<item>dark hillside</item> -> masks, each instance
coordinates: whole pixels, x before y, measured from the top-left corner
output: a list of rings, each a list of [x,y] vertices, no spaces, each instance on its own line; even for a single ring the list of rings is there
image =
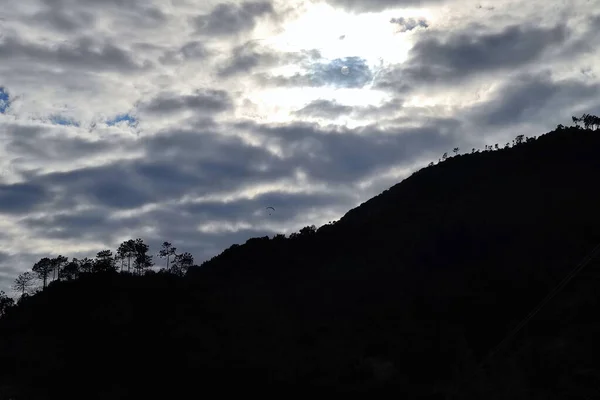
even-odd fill
[[[100,399],[181,397],[190,390],[199,396],[213,388],[236,391],[260,388],[333,388],[337,390],[394,390],[408,398],[437,398],[492,399],[551,399],[600,397],[600,366],[591,356],[600,349],[593,334],[599,330],[597,292],[599,262],[595,259],[552,300],[477,374],[476,366],[600,241],[600,156],[600,133],[589,129],[566,128],[498,150],[456,156],[422,170],[346,214],[341,220],[318,228],[307,227],[289,237],[254,238],[241,245],[235,245],[181,277],[159,274],[139,277],[114,273],[54,283],[42,292],[24,300],[0,320],[0,384],[16,392],[15,399],[80,398]]]

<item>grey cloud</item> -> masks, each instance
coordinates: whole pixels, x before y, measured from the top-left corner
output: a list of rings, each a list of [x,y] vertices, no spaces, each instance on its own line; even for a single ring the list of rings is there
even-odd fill
[[[93,141],[89,141],[78,137],[76,138],[60,136],[52,136],[48,135],[48,131],[41,127],[31,127],[9,126],[7,130],[11,135],[6,146],[12,154],[19,155],[21,159],[32,159],[38,161],[63,160],[67,159],[74,160],[98,154],[104,154],[110,151],[114,147],[110,142],[101,140]]]
[[[258,222],[256,218],[263,220],[268,217],[270,221],[285,221],[316,207],[324,207],[339,206],[339,202],[350,204],[349,199],[340,198],[340,194],[332,190],[331,193],[324,193],[314,194],[273,192],[250,199],[243,199],[227,203],[215,201],[184,205],[181,210],[201,220],[208,221],[212,219],[226,219],[232,222],[242,222],[247,221]],[[252,214],[257,211],[261,211],[270,206],[276,208],[270,217],[265,211],[255,218]]]
[[[591,53],[595,54],[598,50],[597,42],[600,40],[600,15],[595,15],[587,18],[587,23],[581,33],[570,41],[567,45],[562,48],[558,54],[559,59],[573,59],[582,55]]]
[[[67,12],[66,10],[54,8],[49,8],[49,9],[38,12],[33,15],[31,19],[34,23],[48,27],[55,30],[69,33],[89,28],[95,24],[95,16],[91,13],[82,11],[78,12]]]
[[[534,120],[551,120],[556,118],[556,110],[564,110],[564,115],[558,116],[563,122],[571,117],[570,107],[578,102],[596,99],[600,93],[600,84],[587,85],[575,80],[554,81],[550,73],[543,73],[538,75],[522,74],[514,78],[502,87],[494,99],[481,105],[474,107],[467,112],[467,116],[474,121],[483,125],[504,126],[516,123]]]
[[[137,64],[128,52],[108,42],[100,43],[91,38],[85,37],[68,44],[63,44],[53,47],[46,47],[39,45],[25,42],[13,37],[6,37],[0,43],[0,58],[4,58],[12,62],[20,60],[38,63],[54,63],[61,66],[80,68],[92,70],[116,70],[122,72],[132,72],[149,67],[149,62],[142,65]],[[99,46],[101,51],[95,51],[94,46]]]
[[[17,184],[0,185],[0,213],[17,214],[31,212],[37,209],[52,198],[51,192],[42,186],[30,183],[15,183]]]
[[[177,64],[184,61],[193,60],[199,60],[204,59],[212,54],[201,41],[190,41],[177,50],[168,50],[158,59],[161,63],[166,65]]]
[[[337,118],[338,116],[351,113],[353,109],[352,107],[340,104],[335,101],[325,100],[315,100],[301,109],[295,112],[296,115],[305,116],[309,116],[331,118]]]
[[[204,112],[211,113],[224,111],[232,107],[231,99],[226,91],[208,89],[204,90],[197,90],[193,95],[177,95],[173,93],[163,93],[146,103],[138,106],[145,111],[156,113],[171,113],[185,109],[189,109],[198,112]]]
[[[387,9],[409,7],[418,7],[443,3],[447,0],[325,0],[334,7],[338,7],[348,11],[358,13],[377,12],[382,11]]]
[[[256,25],[256,18],[266,14],[273,14],[274,10],[270,2],[246,2],[239,5],[232,3],[223,3],[219,4],[208,14],[195,17],[193,21],[196,28],[199,33],[214,36],[223,36],[232,35],[250,30]]]
[[[372,119],[379,119],[392,116],[402,109],[403,100],[396,98],[387,102],[380,106],[355,106],[353,107],[341,104],[334,100],[326,100],[322,99],[313,101],[304,107],[293,113],[300,116],[308,116],[328,118],[334,119],[343,115],[351,115],[354,117],[365,120]]]
[[[272,64],[277,62],[279,58],[273,53],[263,51],[261,52],[257,50],[257,45],[253,42],[249,42],[241,46],[238,46],[233,50],[232,55],[227,64],[219,69],[218,74],[221,77],[227,77],[239,74],[240,73],[248,73],[257,66],[267,64]]]
[[[42,236],[55,239],[82,239],[91,238],[98,240],[107,241],[112,233],[117,229],[128,226],[117,221],[107,219],[108,211],[99,207],[94,209],[82,211],[75,215],[50,214],[42,217],[27,217],[21,220],[22,224]]]
[[[389,22],[399,26],[399,32],[403,32],[410,31],[418,27],[428,28],[428,23],[423,19],[415,20],[417,19],[411,18],[406,19],[403,17],[398,18],[392,18]]]
[[[465,32],[451,35],[448,39],[442,40],[437,32],[425,36],[414,45],[410,52],[408,61],[383,72],[376,84],[377,88],[399,92],[405,92],[421,84],[454,84],[456,79],[464,79],[476,74],[522,66],[533,62],[540,58],[544,52],[553,47],[564,43],[569,35],[568,29],[561,25],[549,29],[537,27],[528,28],[512,25],[497,33],[486,33],[478,35]]]
[[[297,65],[300,64],[308,67],[322,57],[318,50],[304,50],[297,52],[276,53],[260,46],[255,39],[233,49],[231,56],[225,65],[219,68],[218,75],[222,77],[229,77],[243,73],[248,74],[258,67],[293,64]]]
[[[128,209],[168,199],[178,198],[186,194],[204,195],[216,191],[231,190],[241,185],[271,181],[282,176],[289,175],[292,169],[290,165],[277,165],[276,158],[265,150],[248,146],[239,139],[204,133],[177,131],[170,131],[164,134],[151,137],[136,143],[147,152],[145,159],[59,173],[49,174],[33,178],[41,185],[50,188],[59,188],[64,197],[54,203],[58,207],[72,207],[74,198],[87,202],[93,205],[116,209]],[[266,171],[261,169],[262,164],[271,166]]]
[[[4,264],[10,257],[11,256],[7,253],[2,251],[0,251],[0,264]]]
[[[459,120],[438,120],[420,128],[400,129],[395,134],[387,133],[375,125],[352,129],[344,128],[339,130],[320,128],[317,124],[295,123],[280,127],[254,126],[250,123],[237,123],[240,128],[251,128],[253,132],[261,134],[273,140],[278,140],[287,154],[285,161],[290,164],[299,166],[306,171],[309,177],[321,182],[347,184],[370,176],[377,171],[382,170],[399,163],[408,165],[425,152],[446,149],[457,140],[458,130],[461,125]]]

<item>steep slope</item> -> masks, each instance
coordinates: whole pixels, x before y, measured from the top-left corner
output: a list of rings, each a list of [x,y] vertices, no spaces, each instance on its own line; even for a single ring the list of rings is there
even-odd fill
[[[458,156],[424,169],[353,210],[336,223],[316,229],[308,227],[288,238],[281,236],[249,239],[244,245],[235,245],[189,273],[185,279],[163,276],[133,277],[116,275],[51,285],[46,291],[27,300],[0,321],[0,383],[27,398],[131,398],[133,392],[155,398],[218,387],[222,390],[283,385],[354,390],[382,388],[395,390],[410,399],[455,391],[456,384],[473,375],[477,363],[600,241],[600,190],[595,179],[600,172],[600,133],[572,128],[558,130],[507,149]],[[600,370],[588,354],[595,349],[591,330],[599,328],[589,317],[598,310],[592,278],[599,265],[596,260],[513,339],[510,346],[493,360],[494,369],[468,379],[455,398],[565,398],[577,389],[591,394],[594,372]],[[575,353],[582,364],[575,369],[584,377],[560,370],[561,362],[572,362]],[[549,390],[546,377],[558,385]],[[571,314],[570,325],[560,321]]]

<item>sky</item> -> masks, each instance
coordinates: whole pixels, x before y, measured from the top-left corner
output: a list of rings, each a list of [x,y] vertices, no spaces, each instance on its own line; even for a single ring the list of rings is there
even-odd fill
[[[14,278],[44,256],[93,257],[102,249],[115,250],[122,241],[140,237],[148,244],[158,266],[165,262],[156,256],[163,241],[171,241],[178,252],[191,251],[198,265],[235,243],[241,244],[251,237],[289,234],[309,225],[319,226],[332,221],[458,146],[461,153],[490,144],[511,142],[516,135],[537,136],[571,121],[571,116],[600,113],[600,0],[533,1],[495,0],[305,0],[226,2],[207,0],[20,0],[0,10],[0,289],[10,293]]]

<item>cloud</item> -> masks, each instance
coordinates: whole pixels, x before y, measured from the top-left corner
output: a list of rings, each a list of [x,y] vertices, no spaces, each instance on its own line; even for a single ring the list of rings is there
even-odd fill
[[[159,59],[160,63],[167,65],[179,64],[186,61],[202,60],[208,57],[212,54],[210,50],[207,49],[204,43],[196,40],[193,40],[186,43],[175,50],[166,50]]]
[[[334,7],[338,7],[347,11],[358,13],[379,12],[388,9],[412,7],[420,7],[439,4],[445,2],[445,0],[325,0]]]
[[[0,213],[10,213],[21,214],[31,212],[35,210],[53,197],[50,192],[41,186],[29,183],[16,183],[18,184],[0,185]]]
[[[321,117],[336,118],[341,115],[351,113],[354,108],[340,104],[335,101],[325,100],[315,100],[301,109],[296,111],[295,110],[295,114],[302,116],[310,116]]]
[[[412,18],[405,19],[403,16],[399,18],[392,18],[389,22],[399,26],[398,32],[403,32],[410,31],[418,27],[428,28],[429,26],[425,19],[421,19],[417,20]]]
[[[284,126],[261,126],[244,123],[237,124],[239,128],[251,129],[254,133],[262,136],[280,147],[285,163],[293,165],[301,165],[308,178],[317,182],[327,182],[347,185],[367,178],[378,171],[388,168],[392,165],[409,164],[424,151],[436,151],[449,147],[455,140],[461,124],[459,120],[440,120],[438,126],[435,122],[419,128],[395,129],[393,133],[383,130],[374,124],[352,129],[323,128],[316,124],[295,122]]]
[[[278,63],[280,59],[276,54],[266,51],[259,51],[255,42],[248,42],[243,45],[237,47],[233,49],[232,55],[226,64],[219,69],[218,74],[221,77],[228,77],[242,73],[248,73],[260,65],[270,65]]]
[[[511,25],[497,32],[474,35],[465,31],[451,34],[444,40],[439,32],[420,37],[410,51],[408,62],[386,69],[380,76],[375,86],[381,89],[392,90],[401,93],[422,84],[451,85],[455,79],[461,80],[491,72],[524,66],[538,61],[547,50],[565,43],[570,31],[562,24],[552,28],[530,27]]]
[[[9,65],[19,62],[38,63],[50,63],[62,67],[101,71],[117,71],[122,73],[138,71],[148,68],[149,64],[136,62],[130,54],[125,50],[107,41],[101,41],[88,37],[80,37],[70,43],[48,46],[28,42],[20,38],[6,37],[0,43],[0,58],[7,60]]]
[[[210,13],[195,17],[193,21],[198,33],[211,36],[229,36],[248,31],[254,28],[256,24],[256,19],[266,14],[273,14],[274,10],[271,2],[245,2],[240,4],[228,3],[219,3]]]
[[[171,113],[183,110],[191,110],[200,113],[211,113],[222,112],[232,108],[232,103],[228,93],[222,90],[206,89],[203,90],[199,89],[192,94],[188,95],[178,95],[174,93],[161,93],[148,102],[139,106],[141,110],[150,113],[164,114]]]
[[[63,33],[71,33],[79,31],[84,31],[95,25],[96,19],[91,12],[82,11],[51,7],[35,13],[29,18],[31,22],[43,27]]]
[[[560,120],[565,124],[570,116],[569,106],[575,102],[594,100],[600,92],[600,84],[587,85],[580,81],[572,79],[554,80],[550,71],[544,73],[536,74],[523,74],[515,77],[498,89],[492,99],[469,110],[468,115],[472,121],[485,126],[504,126],[539,119],[556,120],[556,110],[560,110]]]

